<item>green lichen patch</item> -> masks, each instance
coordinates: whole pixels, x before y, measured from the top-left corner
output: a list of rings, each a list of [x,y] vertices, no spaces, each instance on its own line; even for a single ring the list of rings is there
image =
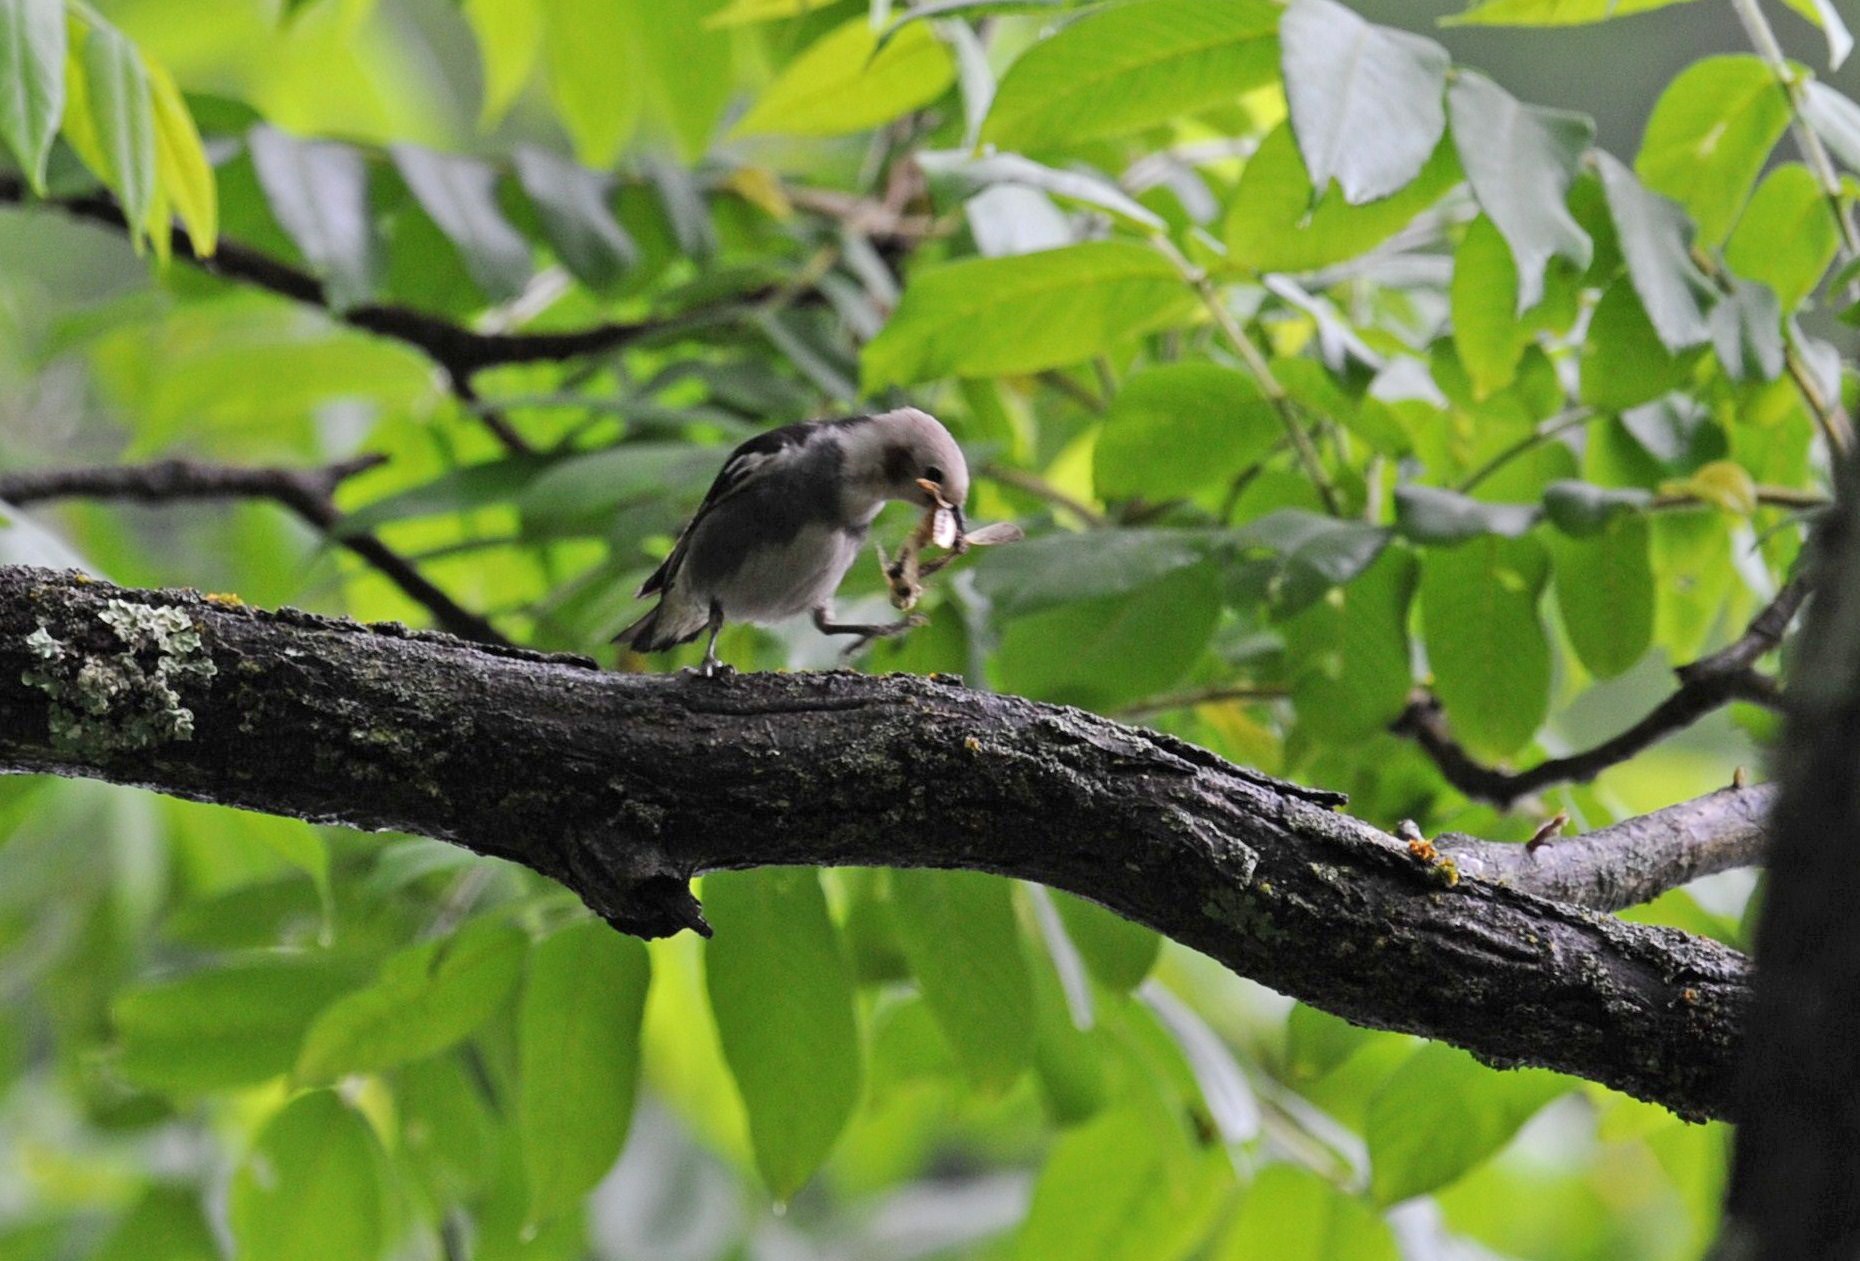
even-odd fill
[[[191,739],[195,714],[181,702],[180,689],[212,679],[217,672],[194,624],[182,610],[110,600],[98,617],[121,648],[115,652],[97,652],[58,639],[42,624],[25,639],[35,663],[22,672],[22,682],[45,693],[50,700],[49,725],[54,747],[94,755],[147,749],[172,741]]]

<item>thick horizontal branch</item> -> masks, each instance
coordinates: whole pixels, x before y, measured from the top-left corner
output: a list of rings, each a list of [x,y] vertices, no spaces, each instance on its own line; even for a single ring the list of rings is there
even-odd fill
[[[1759,659],[1777,647],[1808,594],[1807,580],[1799,577],[1784,587],[1756,616],[1739,638],[1714,654],[1675,669],[1679,686],[1632,726],[1588,749],[1516,771],[1481,764],[1454,738],[1439,700],[1425,693],[1416,697],[1391,726],[1395,733],[1412,738],[1435,763],[1445,779],[1466,796],[1505,808],[1536,792],[1559,784],[1589,781],[1733,701],[1778,707],[1782,698],[1775,680],[1754,668]]]
[[[335,530],[342,517],[332,498],[341,482],[384,463],[384,456],[370,453],[323,467],[306,469],[223,465],[171,459],[142,465],[104,466],[25,471],[0,471],[0,501],[25,506],[38,502],[68,498],[114,499],[147,503],[238,498],[268,499],[282,505],[375,567],[409,597],[432,613],[438,625],[449,632],[480,643],[503,644],[509,642],[484,617],[463,607],[371,532]]]
[[[549,361],[563,361],[616,350],[657,338],[691,332],[732,320],[775,291],[769,285],[718,304],[640,321],[605,321],[570,330],[550,332],[480,332],[444,318],[396,304],[369,304],[341,310],[332,307],[322,281],[308,272],[238,241],[222,239],[212,255],[201,255],[184,229],[174,228],[174,256],[222,278],[254,286],[299,303],[323,309],[331,318],[358,330],[399,341],[421,351],[458,383],[492,367]],[[124,215],[114,199],[103,193],[36,200],[19,177],[0,173],[0,204],[39,205],[122,232],[125,228]]]
[[[829,673],[707,678],[606,674],[585,660],[471,646],[443,636],[221,605],[189,593],[124,591],[48,570],[0,569],[0,769],[95,777],[197,799],[362,828],[411,831],[521,863],[563,882],[618,927],[654,935],[702,924],[684,882],[701,871],[775,864],[962,867],[1037,881],[1093,899],[1272,987],[1360,1023],[1449,1040],[1497,1064],[1539,1064],[1607,1084],[1694,1117],[1725,1116],[1748,991],[1748,961],[1731,949],[1672,930],[1627,923],[1463,874],[1336,810],[1340,798],[1251,773],[1183,742],[1067,709],[967,689],[945,680]]]
[[[1777,795],[1773,785],[1735,786],[1585,834],[1530,846],[1492,842],[1453,833],[1435,839],[1436,846],[1456,862],[1461,874],[1507,885],[1552,899],[1600,910],[1615,910],[1638,905],[1701,876],[1761,864],[1768,848],[1767,820]]]

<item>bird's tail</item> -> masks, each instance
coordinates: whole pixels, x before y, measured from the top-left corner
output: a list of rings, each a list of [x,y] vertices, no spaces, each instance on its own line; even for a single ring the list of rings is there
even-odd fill
[[[669,601],[663,599],[642,617],[619,632],[612,642],[626,644],[639,652],[658,652],[693,641],[703,633],[708,624],[708,617],[698,610],[673,608]]]

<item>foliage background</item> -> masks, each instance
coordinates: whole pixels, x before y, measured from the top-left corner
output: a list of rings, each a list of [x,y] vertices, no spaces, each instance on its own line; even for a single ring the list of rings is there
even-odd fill
[[[1185,113],[1181,82],[1085,139],[1075,129],[1143,97],[1140,71],[1071,106],[1005,181],[959,156],[987,86],[1070,16],[1065,5],[972,5],[902,28],[871,74],[863,4],[804,5],[710,0],[319,0],[121,0],[74,12],[173,74],[205,139],[221,232],[328,277],[332,302],[390,301],[487,329],[553,329],[702,309],[719,318],[615,353],[485,371],[470,384],[536,451],[513,454],[420,353],[252,287],[216,280],[116,233],[29,206],[0,213],[0,458],[8,470],[176,457],[308,467],[367,450],[390,460],[341,486],[341,506],[514,639],[592,653],[632,614],[629,596],[732,442],[766,424],[907,397],[943,415],[981,466],[975,517],[1024,521],[1037,539],[953,570],[925,631],[873,651],[865,668],[933,671],[1159,723],[1240,762],[1349,792],[1363,817],[1521,840],[1560,810],[1584,828],[1699,793],[1760,762],[1769,715],[1737,706],[1599,778],[1501,810],[1458,794],[1416,747],[1385,730],[1422,682],[1475,753],[1523,766],[1613,733],[1671,689],[1667,670],[1733,637],[1791,566],[1823,462],[1814,417],[1779,360],[1785,327],[1801,355],[1841,343],[1834,220],[1780,138],[1789,105],[1756,61],[1670,88],[1674,127],[1642,151],[1643,124],[1684,68],[1706,53],[1746,53],[1735,13],[1715,0],[1555,31],[1433,26],[1448,5],[1362,4],[1364,15],[1427,32],[1520,99],[1594,114],[1601,144],[1702,221],[1701,263],[1781,291],[1779,306],[1740,290],[1738,345],[1649,326],[1650,293],[1710,294],[1681,252],[1644,266],[1609,245],[1624,214],[1584,172],[1572,197],[1594,261],[1551,264],[1549,300],[1520,321],[1508,246],[1465,193],[1410,198],[1393,216],[1326,197],[1313,245],[1270,38]],[[1717,1222],[1726,1134],[1563,1078],[1486,1070],[1456,1050],[1358,1029],[1277,998],[1085,905],[980,878],[932,873],[752,873],[704,882],[716,940],[622,941],[534,876],[416,839],[378,839],[78,783],[0,781],[0,1257],[294,1257],[1681,1257],[1699,1255]],[[83,564],[111,578],[421,623],[430,616],[384,577],[274,505],[72,503],[6,514],[0,559]],[[1339,520],[1282,439],[1284,420],[1190,283],[1201,269],[1312,430]],[[1726,877],[1635,913],[1743,945],[1750,880]],[[731,629],[723,650],[741,666],[830,665],[811,631]],[[67,123],[50,160],[53,196],[126,179]],[[518,177],[540,151],[554,189],[615,172],[612,192],[551,219]],[[1397,498],[1397,484],[1451,490],[1541,428],[1556,427],[1459,498]],[[368,232],[342,235],[342,174],[366,178]],[[1790,52],[1823,70],[1822,36],[1778,6]],[[1574,527],[1490,505],[1539,505],[1560,481]],[[1011,301],[1020,266],[1046,268],[1059,296]],[[860,566],[843,605],[882,609],[875,566]],[[157,184],[201,238],[181,176]],[[914,153],[928,186],[887,184]],[[1330,10],[1320,52],[1352,29]],[[868,74],[817,108],[812,90]],[[1353,152],[1401,147],[1371,128]]]

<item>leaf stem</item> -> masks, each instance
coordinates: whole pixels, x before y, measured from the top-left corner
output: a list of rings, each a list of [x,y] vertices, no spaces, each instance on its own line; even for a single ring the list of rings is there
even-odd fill
[[[1819,184],[1839,227],[1844,257],[1850,261],[1860,256],[1860,234],[1851,209],[1842,198],[1840,175],[1827,148],[1803,114],[1803,88],[1774,31],[1756,0],[1732,0],[1732,6],[1760,58],[1767,64],[1790,103],[1792,130],[1798,147]]]
[[[1268,362],[1228,308],[1208,273],[1188,259],[1167,236],[1159,233],[1149,239],[1175,265],[1185,281],[1194,289],[1216,324],[1258,384],[1286,430],[1295,452],[1330,515],[1343,516],[1339,497],[1305,428],[1297,404],[1273,373]]]
[[[1563,433],[1589,423],[1602,415],[1587,407],[1579,407],[1564,412],[1545,422],[1530,434],[1499,452],[1463,480],[1457,489],[1462,493],[1468,493],[1513,460],[1526,454]]]

